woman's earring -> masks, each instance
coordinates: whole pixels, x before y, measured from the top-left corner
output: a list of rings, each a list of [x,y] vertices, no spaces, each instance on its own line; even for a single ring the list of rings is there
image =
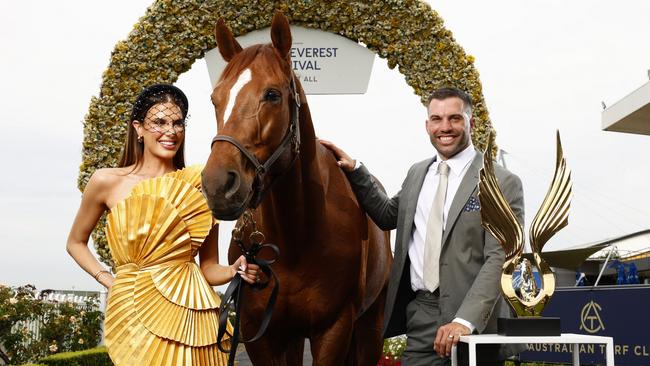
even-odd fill
[[[139,143],[143,143],[143,136],[139,136],[138,135],[137,140]]]

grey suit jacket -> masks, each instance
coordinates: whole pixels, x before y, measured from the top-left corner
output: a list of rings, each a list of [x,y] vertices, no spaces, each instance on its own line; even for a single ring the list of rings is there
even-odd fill
[[[442,324],[450,322],[457,316],[472,323],[478,333],[496,333],[496,317],[509,316],[510,310],[500,294],[500,276],[505,254],[496,240],[481,225],[479,202],[477,197],[479,171],[483,164],[482,155],[477,152],[454,197],[448,214],[446,228],[444,232],[440,260],[440,303]],[[414,229],[413,222],[418,198],[427,170],[436,158],[415,163],[410,169],[400,191],[392,199],[386,195],[364,166],[347,174],[360,203],[376,224],[385,231],[397,228],[394,260],[392,265],[386,302],[383,332],[385,338],[406,333],[406,306],[414,297],[410,282],[410,263],[408,253],[408,245]],[[518,219],[523,225],[524,213],[523,193],[520,178],[500,166],[495,165],[495,172],[501,189]]]

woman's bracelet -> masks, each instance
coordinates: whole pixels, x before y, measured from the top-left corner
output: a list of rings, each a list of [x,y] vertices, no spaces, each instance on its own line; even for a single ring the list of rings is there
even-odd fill
[[[94,276],[95,280],[99,282],[99,279],[103,273],[111,275],[110,274],[110,272],[108,270],[102,269],[98,271],[94,274]]]
[[[100,277],[101,279],[102,275],[104,275],[105,274],[111,277],[112,277],[112,274],[110,272],[106,271],[101,273],[100,273],[98,277],[98,280],[97,281],[101,283],[99,280]]]

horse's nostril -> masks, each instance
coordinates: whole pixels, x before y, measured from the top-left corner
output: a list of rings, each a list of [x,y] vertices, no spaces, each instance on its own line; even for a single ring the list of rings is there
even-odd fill
[[[227,179],[225,188],[228,191],[232,188],[235,183],[236,179],[236,175],[233,171],[227,173]]]
[[[227,174],[227,178],[225,186],[225,199],[229,199],[238,191],[239,187],[239,175],[234,171],[229,171]]]

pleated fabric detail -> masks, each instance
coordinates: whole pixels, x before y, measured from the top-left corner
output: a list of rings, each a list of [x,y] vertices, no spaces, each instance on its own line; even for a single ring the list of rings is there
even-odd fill
[[[128,197],[116,205],[107,217],[107,238],[110,250],[116,265],[120,266],[127,263],[137,263],[141,268],[171,261],[188,261],[192,259],[191,253],[192,249],[191,240],[187,226],[174,206],[164,198],[145,194]]]
[[[162,295],[157,289],[149,272],[139,272],[135,283],[134,294],[134,303],[137,317],[151,333],[164,338],[173,340],[189,346],[204,346],[216,343],[218,318],[217,311],[212,309],[204,310],[196,310],[174,304]]]
[[[158,269],[151,272],[151,276],[156,287],[161,294],[169,301],[175,304],[196,310],[216,309],[220,306],[221,302],[203,275],[199,267],[196,263],[190,262]]]
[[[213,221],[211,213],[201,192],[188,182],[168,176],[146,180],[137,184],[131,192],[131,196],[140,195],[152,195],[164,198],[170,202],[178,211],[187,226],[187,230],[192,240],[192,255],[196,254],[196,252],[213,226]]]
[[[218,325],[218,308],[221,302],[194,261],[194,257],[215,223],[200,189],[201,166],[193,166],[160,177],[143,181],[136,185],[129,196],[114,207],[107,217],[106,232],[110,250],[117,267],[117,275],[109,294],[105,324],[105,340],[111,358],[116,365],[227,365],[227,355],[219,351],[216,344]]]
[[[168,174],[168,176],[184,181],[188,183],[194,187],[199,190],[201,189],[201,173],[203,169],[203,165],[197,164],[195,165],[189,166],[185,168]]]

